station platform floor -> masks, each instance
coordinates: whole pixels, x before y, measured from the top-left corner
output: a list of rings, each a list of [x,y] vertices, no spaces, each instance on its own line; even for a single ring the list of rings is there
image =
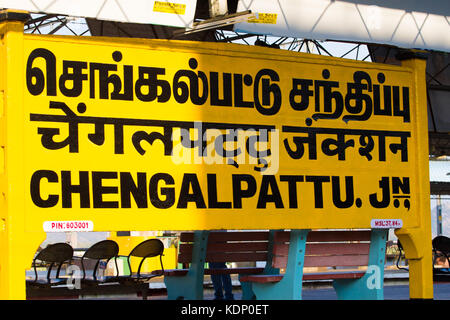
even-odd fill
[[[409,274],[401,270],[390,270],[385,272],[384,285],[384,300],[410,300],[409,291]],[[330,281],[317,281],[313,282],[304,282],[302,296],[302,300],[337,300],[337,296],[332,286]],[[437,282],[433,285],[434,300],[450,300],[450,282]],[[106,297],[98,296],[86,296],[79,298],[85,300],[106,300],[110,299],[125,300],[141,300],[142,298],[135,295],[119,295]],[[205,276],[204,296],[204,300],[214,300],[214,291],[209,276]],[[232,279],[234,299],[238,301],[241,300],[242,294],[237,276],[232,275]],[[163,279],[155,278],[150,283],[150,288],[157,289],[165,288]],[[151,294],[147,300],[167,300],[167,296],[163,293]]]

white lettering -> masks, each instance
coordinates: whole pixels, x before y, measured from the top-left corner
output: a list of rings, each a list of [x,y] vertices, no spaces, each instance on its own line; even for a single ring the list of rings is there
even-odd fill
[[[366,284],[367,284],[367,288],[371,290],[376,289],[381,289],[381,272],[379,267],[375,265],[370,265],[369,267],[368,265],[367,273],[372,275],[368,276]]]

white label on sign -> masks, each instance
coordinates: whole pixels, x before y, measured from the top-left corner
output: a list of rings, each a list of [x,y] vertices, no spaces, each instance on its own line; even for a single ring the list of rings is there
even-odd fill
[[[401,228],[403,225],[403,223],[401,219],[372,219],[371,222],[371,228]]]
[[[43,224],[43,228],[45,232],[84,232],[93,231],[93,222],[91,221],[45,221]]]

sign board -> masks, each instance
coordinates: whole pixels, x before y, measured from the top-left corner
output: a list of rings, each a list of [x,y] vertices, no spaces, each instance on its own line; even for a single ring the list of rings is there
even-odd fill
[[[344,228],[397,227],[411,266],[412,297],[431,295],[427,287],[431,258],[426,107],[425,64],[424,60],[409,57],[401,67],[304,54],[267,48],[217,43],[112,38],[23,35],[23,23],[6,21],[0,25],[2,37],[0,91],[3,103],[0,115],[0,155],[3,160],[0,170],[0,250],[6,253],[0,257],[0,294],[10,297],[22,296],[24,271],[47,230],[108,231],[242,229],[285,229]]]
[[[84,38],[79,39],[24,35],[23,70],[24,100],[22,126],[24,134],[23,156],[25,160],[24,178],[28,187],[24,195],[27,229],[42,228],[42,221],[73,220],[92,220],[96,231],[119,230],[146,230],[292,228],[316,228],[369,227],[372,219],[401,219],[405,226],[417,226],[419,212],[420,176],[426,173],[418,165],[417,147],[422,142],[417,130],[418,118],[416,112],[416,85],[410,69],[369,63],[360,63],[280,51],[263,51],[249,47],[197,43],[194,51],[189,43],[160,41],[133,42]]]
[[[196,0],[135,0],[131,1],[119,0],[79,0],[75,1],[67,0],[56,0],[52,1],[44,0],[0,0],[0,7],[5,8],[21,10],[25,10],[34,13],[44,13],[66,15],[77,17],[94,18],[101,20],[105,20],[121,22],[164,25],[184,28],[191,27],[193,23],[196,7]]]
[[[450,18],[450,5],[448,1],[431,0],[426,2],[422,1],[399,0],[395,1],[371,0],[280,0],[276,1],[268,0],[239,0],[237,11],[250,10],[257,14],[257,18],[242,22],[234,25],[234,31],[240,32],[288,37],[324,40],[333,40],[388,44],[404,48],[417,48],[450,52],[450,26],[447,22]]]

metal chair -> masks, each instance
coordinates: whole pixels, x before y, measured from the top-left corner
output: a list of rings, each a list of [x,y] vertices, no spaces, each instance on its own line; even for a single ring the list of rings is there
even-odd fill
[[[94,244],[85,252],[81,258],[81,264],[83,273],[82,282],[86,284],[92,283],[93,284],[97,283],[114,281],[117,277],[119,275],[119,271],[116,258],[117,258],[119,250],[119,246],[115,241],[111,240],[104,240]],[[114,258],[117,276],[107,277],[100,281],[98,280],[97,275],[99,265],[101,261],[105,261],[107,265],[112,258]],[[92,279],[88,279],[87,276],[85,264],[86,259],[96,260],[95,266],[92,272]]]
[[[38,253],[33,260],[33,267],[35,275],[35,279],[32,281],[28,281],[27,284],[37,286],[42,286],[46,287],[55,285],[60,284],[67,281],[67,278],[60,278],[60,272],[61,268],[64,262],[69,262],[73,257],[73,248],[69,244],[65,243],[56,243],[54,244],[50,244],[45,248]],[[36,263],[37,259],[43,263],[47,266],[47,273],[46,280],[39,280],[37,270]],[[56,263],[58,266],[55,278],[51,278],[51,272]]]
[[[130,271],[130,275],[121,277],[121,279],[127,281],[140,282],[147,281],[152,278],[163,275],[164,271],[162,259],[163,254],[164,250],[164,245],[161,240],[157,239],[149,239],[142,242],[132,249],[132,250],[127,257],[127,263]],[[148,258],[155,257],[159,257],[160,265],[161,265],[160,272],[156,273],[150,273],[143,275],[141,273],[141,269],[144,261]],[[140,262],[138,267],[137,272],[133,272],[131,265],[130,258],[133,257],[143,258]]]
[[[450,266],[450,238],[443,236],[437,236],[432,240],[433,254],[433,277],[434,281],[446,281],[444,282],[450,281],[450,268],[436,268],[435,265],[436,260],[440,257],[445,257],[449,266]]]

